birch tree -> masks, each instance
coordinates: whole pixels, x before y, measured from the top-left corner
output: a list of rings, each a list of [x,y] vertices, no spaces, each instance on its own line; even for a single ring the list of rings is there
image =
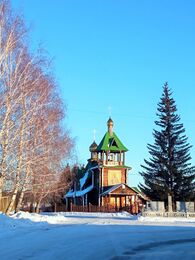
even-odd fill
[[[50,61],[47,57],[43,56],[43,52],[39,51],[31,53],[26,40],[27,32],[23,22],[19,15],[13,15],[8,1],[0,0],[0,103],[0,118],[1,122],[0,131],[0,142],[1,146],[0,153],[0,197],[3,190],[11,195],[11,201],[7,209],[7,214],[16,209],[19,210],[26,192],[33,194],[37,193],[38,203],[50,193],[51,195],[51,187],[54,187],[59,173],[61,170],[61,161],[66,159],[70,156],[74,143],[68,131],[61,128],[61,122],[66,115],[63,103],[58,93],[58,88],[51,70]]]
[[[0,198],[2,195],[2,189],[6,175],[8,151],[8,147],[9,129],[11,126],[11,117],[12,107],[15,100],[14,93],[14,85],[11,84],[11,78],[12,72],[15,67],[15,57],[20,50],[26,31],[23,25],[23,22],[18,15],[13,15],[8,1],[0,1],[0,93],[1,97],[0,104],[0,118],[1,122],[0,131],[1,155],[0,166]]]

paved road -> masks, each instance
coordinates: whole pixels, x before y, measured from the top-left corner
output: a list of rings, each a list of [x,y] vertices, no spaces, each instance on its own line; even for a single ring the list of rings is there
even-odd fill
[[[68,219],[68,224],[58,225],[53,225],[45,223],[41,225],[37,223],[21,228],[14,228],[7,231],[0,235],[0,260],[24,260],[28,259],[41,260],[78,260],[89,260],[110,259],[114,260],[121,259],[169,259],[174,258],[174,260],[179,259],[195,259],[195,227],[165,226],[160,226],[148,225],[126,219],[117,219],[101,218],[101,220],[97,218],[81,218],[78,222],[78,217]]]

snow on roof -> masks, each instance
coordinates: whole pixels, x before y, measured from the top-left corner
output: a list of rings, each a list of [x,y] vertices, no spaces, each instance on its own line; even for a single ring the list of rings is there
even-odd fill
[[[65,198],[74,197],[75,192],[74,192],[72,189],[68,191],[64,197]]]
[[[112,186],[107,190],[101,194],[102,196],[108,194],[121,186],[123,184],[119,184]]]
[[[80,184],[80,190],[82,190],[89,176],[89,172],[95,170],[93,169],[97,169],[99,167],[97,166],[93,167],[92,167],[87,170],[82,178],[79,180]]]
[[[80,188],[82,191],[82,187],[83,188],[85,184],[87,179],[88,179],[89,174],[89,170],[86,171],[88,172],[85,172],[84,176],[79,180],[80,184]]]
[[[93,172],[93,170],[98,168],[98,166],[94,166],[96,167],[89,168],[82,178],[79,180],[80,184],[80,190],[75,191],[71,190],[63,197],[65,198],[76,197],[80,197],[84,195],[93,189],[94,185],[93,182],[93,180],[91,185],[84,189],[83,188],[89,176],[89,173],[90,171]]]
[[[82,190],[76,192],[76,197],[79,197],[84,195],[93,189],[94,185],[93,187],[93,183],[92,185],[88,186],[86,189]]]
[[[76,197],[81,197],[93,189],[94,185],[93,187],[93,184],[87,187],[87,188],[83,190],[73,191],[72,190],[68,192],[65,196],[65,198]]]

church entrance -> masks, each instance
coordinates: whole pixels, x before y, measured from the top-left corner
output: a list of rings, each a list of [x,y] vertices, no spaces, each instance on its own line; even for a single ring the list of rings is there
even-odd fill
[[[109,205],[116,208],[116,209],[121,210],[122,210],[122,208],[126,207],[126,200],[125,196],[110,196]]]

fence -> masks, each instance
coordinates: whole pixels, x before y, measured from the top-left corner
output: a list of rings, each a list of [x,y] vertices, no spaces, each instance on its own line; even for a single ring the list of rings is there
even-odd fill
[[[47,208],[46,206],[44,209],[41,210],[45,211],[64,212],[68,211],[71,212],[100,212],[111,213],[124,211],[128,212],[132,214],[137,214],[141,211],[140,210],[137,205],[133,205],[124,207],[119,207],[110,205],[100,206],[93,205],[91,204],[83,206],[84,205],[76,205],[72,203],[71,203],[68,208],[66,205],[62,205],[56,204],[55,206]]]
[[[41,211],[48,212],[48,211],[53,212],[64,212],[68,211],[75,212],[100,212],[111,213],[123,211],[126,211],[132,214],[137,214],[138,212],[138,207],[130,206],[132,207],[122,207],[122,208],[109,205],[103,206],[96,206],[91,204],[83,206],[79,206],[77,205],[71,204],[69,209],[67,209],[66,205],[62,205],[56,204],[52,206],[44,206],[41,210]],[[9,196],[0,198],[0,212],[6,213],[5,212],[8,207],[11,200],[11,197],[7,197]],[[28,206],[26,205],[27,206],[23,206],[22,210],[25,211],[33,212],[33,211],[29,204]]]
[[[115,207],[101,206],[96,206],[89,204],[90,205],[81,206],[83,205],[78,206],[78,205],[71,204],[69,210],[67,209],[66,205],[55,205],[57,206],[52,209],[56,212],[63,212],[67,211],[74,212],[114,212],[118,211]]]
[[[7,197],[9,196],[5,197],[1,197],[0,200],[0,212],[1,212],[5,213],[8,207],[11,200],[11,197]]]
[[[184,218],[195,218],[195,212],[159,212],[149,211],[145,211],[147,212],[143,212],[142,215],[144,217],[169,217]]]
[[[79,212],[98,212],[113,213],[115,212],[126,211],[133,214],[137,214],[138,212],[138,208],[136,207],[120,207],[110,206],[112,205],[99,206],[91,205],[91,204],[84,206],[80,206],[72,204],[70,206],[70,211]]]
[[[90,205],[83,206],[71,205],[71,211],[80,212],[110,212],[110,213],[118,211],[115,207],[107,206],[96,206],[89,204]]]

